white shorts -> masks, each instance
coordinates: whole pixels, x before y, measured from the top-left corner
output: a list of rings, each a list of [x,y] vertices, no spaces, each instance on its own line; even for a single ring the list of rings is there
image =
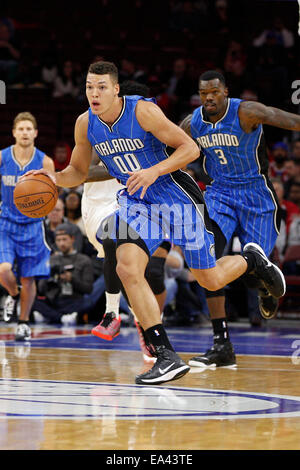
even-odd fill
[[[104,256],[104,252],[102,244],[96,239],[96,233],[100,225],[104,219],[113,213],[118,209],[118,205],[115,199],[111,204],[100,206],[93,203],[89,202],[83,196],[82,201],[82,216],[86,231],[86,234],[90,243],[94,246],[98,253],[98,257],[103,258]]]

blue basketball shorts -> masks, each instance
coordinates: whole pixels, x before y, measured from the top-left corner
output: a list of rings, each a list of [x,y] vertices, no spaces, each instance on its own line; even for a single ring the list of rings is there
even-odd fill
[[[250,242],[254,242],[261,246],[268,257],[275,246],[280,227],[280,211],[274,191],[268,180],[262,177],[261,179],[246,184],[221,186],[214,183],[206,188],[205,199],[210,217],[218,224],[228,243],[234,234],[238,237],[242,246]]]
[[[127,191],[121,192],[118,198],[119,210],[99,226],[96,237],[100,242],[106,235],[118,244],[135,242],[144,248],[150,257],[165,239],[182,248],[183,255],[188,266],[195,269],[206,269],[214,267],[216,263],[214,248],[214,235],[210,229],[208,216],[202,193],[192,178],[184,172],[172,172],[172,179],[165,187],[150,187],[147,191],[147,197],[142,200],[128,195]]]
[[[50,276],[50,255],[51,251],[46,241],[43,223],[41,221],[25,224],[19,224],[0,218],[0,263],[10,263],[13,267],[16,266],[16,274],[20,277],[32,277],[43,278]]]

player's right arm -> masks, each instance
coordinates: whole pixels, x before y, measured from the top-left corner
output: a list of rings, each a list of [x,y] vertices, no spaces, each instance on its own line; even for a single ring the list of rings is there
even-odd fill
[[[57,185],[63,187],[71,187],[78,186],[86,181],[91,161],[92,147],[87,137],[88,125],[88,112],[86,112],[77,118],[75,125],[74,135],[75,145],[73,149],[69,165],[63,170],[55,174],[56,182]]]
[[[86,179],[86,182],[91,182],[104,181],[112,179],[114,179],[114,177],[110,175],[106,168],[105,167],[101,162],[99,164],[99,158],[97,153],[93,147],[92,149],[92,159],[90,167],[88,171],[88,175]]]
[[[92,147],[87,137],[88,121],[88,112],[85,112],[77,118],[74,133],[75,145],[72,152],[70,163],[65,169],[60,172],[55,173],[55,172],[44,168],[40,170],[32,170],[26,173],[24,176],[31,174],[37,174],[41,173],[49,176],[57,186],[66,187],[73,187],[78,186],[86,180],[91,160]]]

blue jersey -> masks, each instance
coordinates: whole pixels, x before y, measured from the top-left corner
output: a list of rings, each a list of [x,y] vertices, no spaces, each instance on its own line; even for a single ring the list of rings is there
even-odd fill
[[[152,97],[148,99],[136,95],[136,96],[123,96],[123,108],[117,120],[110,126],[101,120],[98,115],[94,115],[89,108],[88,138],[91,143],[110,174],[116,178],[125,186],[129,176],[128,171],[135,171],[148,168],[168,158],[165,145],[149,132],[145,131],[138,122],[136,117],[135,110],[138,101],[142,100],[156,102]],[[144,199],[147,202],[152,200],[151,195],[157,200],[157,196],[165,185],[172,182],[171,175],[162,175],[148,189]],[[139,197],[141,189],[134,196]]]
[[[182,170],[161,176],[147,189],[144,199],[140,199],[141,189],[133,195],[129,195],[126,189],[120,191],[118,198],[119,208],[113,217],[113,224],[108,228],[106,218],[97,231],[97,240],[101,242],[108,231],[112,239],[118,242],[123,239],[128,240],[127,233],[127,227],[132,231],[140,237],[148,254],[152,255],[165,239],[169,239],[175,244],[181,246],[187,263],[190,267],[206,269],[215,266],[214,243],[213,235],[206,227],[207,216],[202,194],[194,180]],[[138,122],[136,116],[136,106],[139,100],[154,101],[140,96],[125,96],[121,113],[114,123],[110,126],[89,110],[88,138],[110,174],[116,178],[125,186],[129,176],[128,171],[132,172],[151,167],[167,158],[166,145],[160,141],[150,132],[145,131]]]
[[[262,125],[259,125],[255,131],[247,133],[241,128],[238,113],[239,108],[241,101],[240,99],[229,98],[226,112],[220,120],[215,123],[209,121],[203,106],[196,109],[193,113],[191,121],[191,135],[200,144],[204,157],[204,168],[206,172],[213,180],[212,184],[228,185],[237,184],[248,184],[258,179],[263,179],[263,175],[267,175],[268,165],[268,161],[265,150]]]
[[[41,169],[43,166],[43,161],[46,154],[34,147],[32,158],[23,168],[14,156],[13,146],[6,148],[1,151],[1,163],[0,167],[1,183],[1,210],[0,219],[4,219],[16,223],[24,224],[37,222],[43,219],[38,218],[34,219],[21,214],[15,205],[13,199],[13,194],[16,184],[20,177],[30,170],[37,169]]]
[[[223,117],[215,123],[210,123],[202,105],[194,111],[191,121],[191,135],[200,145],[204,154],[204,169],[213,180],[206,188],[205,198],[210,218],[215,221],[228,241],[237,234],[243,247],[247,242],[257,242],[268,256],[274,247],[279,230],[280,220],[276,195],[268,179],[268,161],[265,149],[262,124],[250,133],[244,132],[240,125],[238,113],[241,100],[230,98],[228,102],[227,108]]]

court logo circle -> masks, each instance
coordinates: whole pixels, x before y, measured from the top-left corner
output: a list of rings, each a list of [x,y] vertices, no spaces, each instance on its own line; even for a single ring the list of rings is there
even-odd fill
[[[142,420],[159,418],[160,419],[223,419],[291,417],[300,417],[300,397],[286,396],[268,394],[180,387],[153,387],[124,384],[60,381],[27,380],[18,379],[0,379],[0,416],[6,418],[36,418],[75,419],[79,418],[90,419],[98,419],[102,417],[109,417],[117,419],[138,419]]]

